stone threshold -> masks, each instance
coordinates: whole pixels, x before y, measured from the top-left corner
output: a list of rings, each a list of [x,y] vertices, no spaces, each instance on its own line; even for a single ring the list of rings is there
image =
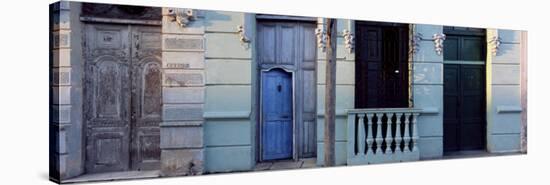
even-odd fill
[[[98,181],[129,180],[139,179],[154,178],[160,177],[160,172],[159,170],[155,170],[153,171],[132,171],[112,172],[102,173],[84,174],[80,176],[62,181],[61,183],[63,184],[68,183],[72,183],[91,182]]]
[[[253,171],[277,170],[293,169],[308,168],[313,168],[318,166],[316,165],[317,159],[315,158],[303,158],[305,159],[300,159],[295,161],[293,160],[283,160],[273,161],[261,162],[257,163]]]
[[[516,155],[521,155],[526,153],[518,152],[511,152],[495,153],[491,153],[485,150],[467,150],[463,151],[459,151],[443,153],[445,154],[441,158],[429,159],[424,159],[419,161],[431,160],[460,159],[476,158],[485,157],[505,156]]]

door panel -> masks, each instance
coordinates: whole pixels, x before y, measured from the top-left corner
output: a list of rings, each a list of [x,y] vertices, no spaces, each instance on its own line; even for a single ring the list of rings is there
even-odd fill
[[[292,87],[292,78],[290,74],[280,69],[275,69],[267,72],[263,72],[262,95],[263,101],[262,112],[264,116],[263,118],[262,131],[263,134],[262,141],[263,146],[262,155],[263,160],[283,159],[292,157],[292,132],[293,128]]]
[[[147,170],[158,169],[160,166],[160,130],[159,125],[161,121],[162,96],[161,77],[161,55],[160,51],[161,47],[161,27],[132,26],[132,33],[132,108],[132,146],[131,150],[132,170]]]
[[[85,53],[84,101],[84,118],[86,126],[86,170],[89,172],[101,172],[129,170],[129,150],[130,140],[129,136],[130,128],[130,88],[129,55],[130,51],[128,43],[130,30],[128,26],[112,25],[87,25],[85,28],[86,42]]]
[[[160,34],[160,27],[153,27],[122,25],[94,24],[86,24],[85,29],[85,37],[86,41],[84,45],[85,66],[84,79],[84,118],[86,126],[86,169],[88,173],[116,171],[159,169],[160,149],[159,124],[161,120],[161,111]]]
[[[277,62],[284,65],[286,64],[293,65],[296,60],[296,52],[298,48],[296,43],[297,41],[296,35],[298,31],[297,29],[298,25],[291,23],[280,23],[277,28],[279,28],[277,32],[279,35],[278,39],[276,40],[277,44],[277,55],[278,59]]]
[[[299,145],[298,152],[299,150],[298,157],[302,158],[305,157],[315,157],[317,149],[316,136],[316,116],[317,108],[316,104],[317,98],[316,94],[317,90],[317,86],[316,79],[317,75],[316,70],[316,38],[315,34],[316,24],[301,24],[298,40],[303,42],[297,44],[301,46],[301,52],[298,57],[302,62],[298,64],[301,70],[300,86],[302,93],[300,97],[302,101],[300,106],[302,109],[300,117],[302,121],[298,125],[300,131],[298,141]]]
[[[485,110],[485,81],[484,66],[480,65],[448,64],[444,64],[444,148],[445,152],[464,150],[484,149],[486,131]]]

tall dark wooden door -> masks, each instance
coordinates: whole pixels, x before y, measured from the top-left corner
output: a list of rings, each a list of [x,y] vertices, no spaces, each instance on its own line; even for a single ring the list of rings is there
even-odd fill
[[[273,69],[262,74],[262,99],[263,97],[262,112],[263,117],[262,130],[263,135],[262,138],[262,159],[267,160],[291,158],[292,156],[293,117],[292,84],[292,78],[291,74],[280,69]]]
[[[85,65],[83,93],[84,91],[84,115],[86,139],[86,169],[87,173],[117,171],[158,169],[160,162],[160,145],[159,125],[161,118],[161,104],[160,27],[98,24],[86,24],[85,29],[84,55]]]
[[[449,152],[463,150],[477,150],[485,148],[486,122],[485,117],[486,113],[485,106],[485,69],[484,65],[450,64],[444,64],[444,151]]]
[[[295,125],[291,129],[291,139],[289,145],[291,148],[291,157],[303,158],[316,156],[316,114],[317,108],[316,106],[317,78],[316,68],[317,64],[316,47],[315,22],[266,19],[258,19],[257,34],[258,63],[259,65],[261,86],[260,93],[264,93],[265,88],[274,88],[268,86],[273,84],[265,80],[263,75],[265,71],[269,71],[283,68],[287,71],[292,71],[292,76],[294,83],[291,96],[295,102],[293,113],[294,115],[293,121]],[[263,148],[264,130],[259,129],[259,160],[279,159],[270,157],[264,159]],[[269,102],[264,101],[262,105],[268,106]],[[263,121],[261,121],[259,128],[263,128]],[[266,97],[265,93],[259,96]]]
[[[355,95],[355,108],[385,108],[408,107],[408,80],[409,76],[408,67],[408,25],[402,24],[371,22],[364,22],[358,21],[356,24],[356,38],[357,40],[355,70],[356,80]]]

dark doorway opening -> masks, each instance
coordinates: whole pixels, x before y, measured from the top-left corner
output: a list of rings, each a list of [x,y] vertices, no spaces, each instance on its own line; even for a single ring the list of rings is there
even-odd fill
[[[470,150],[485,150],[486,138],[486,100],[485,85],[486,81],[485,68],[485,56],[486,50],[485,31],[481,29],[471,28],[449,27],[445,27],[444,31],[447,36],[445,43],[444,58],[444,149],[445,155],[451,155],[455,153]]]
[[[355,73],[356,84],[355,89],[355,108],[400,108],[409,106],[409,89],[408,42],[408,25],[404,24],[375,22],[356,21],[355,33],[357,37],[356,50]]]

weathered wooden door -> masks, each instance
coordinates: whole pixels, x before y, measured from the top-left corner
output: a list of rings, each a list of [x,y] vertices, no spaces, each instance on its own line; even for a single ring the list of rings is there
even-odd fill
[[[449,152],[463,150],[473,150],[484,149],[486,131],[485,124],[485,78],[484,65],[450,64],[444,64],[444,151]]]
[[[86,139],[86,169],[87,173],[131,170],[142,170],[158,168],[160,156],[159,140],[159,124],[161,120],[160,45],[160,27],[96,24],[87,24],[85,28],[84,57],[85,62],[84,81],[84,115]]]
[[[137,170],[145,170],[158,169],[160,166],[160,130],[159,125],[161,121],[162,98],[161,75],[161,40],[160,27],[156,27],[132,26],[132,45],[131,49],[132,53],[131,57],[132,63],[132,102],[131,106],[132,114],[132,124],[131,153],[132,169]]]
[[[316,26],[315,22],[282,20],[275,20],[271,18],[259,20],[257,28],[258,28],[258,61],[260,70],[265,71],[276,68],[283,68],[288,71],[293,71],[292,76],[295,84],[291,92],[293,92],[290,97],[294,99],[295,103],[293,112],[294,116],[293,121],[295,125],[291,129],[290,139],[291,155],[283,158],[297,157],[299,158],[312,157],[316,157],[316,100],[316,84],[316,41],[315,30]],[[264,119],[260,125],[260,156],[260,160],[279,159],[270,157],[265,158],[263,151],[266,146],[263,145],[265,136],[262,124],[266,121]],[[270,88],[264,78],[262,71],[260,90],[262,98],[266,96],[264,88]],[[262,106],[268,106],[268,102],[264,100]]]
[[[355,108],[385,108],[408,107],[408,89],[408,80],[409,76],[408,69],[408,25],[403,24],[357,21],[356,28],[357,43],[355,69],[356,80],[355,97]]]
[[[263,73],[262,94],[263,102],[262,106],[263,120],[262,129],[263,133],[262,144],[263,144],[262,157],[265,160],[292,158],[292,146],[293,115],[292,92],[292,76],[291,74],[280,69],[274,69]]]

